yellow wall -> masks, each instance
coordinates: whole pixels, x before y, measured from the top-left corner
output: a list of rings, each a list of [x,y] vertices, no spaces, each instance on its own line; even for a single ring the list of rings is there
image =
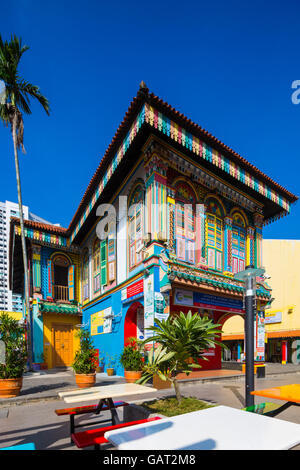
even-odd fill
[[[266,281],[272,289],[272,296],[275,300],[272,303],[270,309],[266,310],[266,313],[274,313],[280,311],[282,312],[282,320],[280,323],[266,324],[266,333],[274,331],[299,330],[300,324],[300,240],[271,240],[265,239],[263,242],[263,266],[266,270],[266,274],[272,277]],[[238,334],[243,334],[243,320],[237,316],[225,321],[223,328],[223,335]],[[292,313],[288,313],[289,308],[293,309]]]
[[[47,364],[49,369],[53,367],[53,350],[54,348],[52,330],[52,323],[59,324],[57,323],[66,324],[71,324],[74,326],[73,339],[73,356],[75,356],[75,352],[79,349],[79,340],[76,336],[76,331],[79,329],[75,326],[80,323],[79,317],[67,317],[66,315],[48,314],[43,314],[44,326],[44,360]]]
[[[20,320],[21,320],[23,316],[22,312],[12,312],[4,311],[0,311],[0,316],[2,313],[6,313],[13,318],[19,321]]]
[[[266,332],[271,331],[291,330],[300,329],[300,272],[299,268],[300,264],[300,240],[263,240],[263,265],[266,270],[266,274],[270,275],[272,279],[267,279],[267,283],[272,287],[272,296],[275,300],[272,303],[269,310],[266,310],[266,313],[280,311],[282,312],[282,322],[273,324],[266,325]],[[288,313],[289,308],[293,309],[292,313]]]

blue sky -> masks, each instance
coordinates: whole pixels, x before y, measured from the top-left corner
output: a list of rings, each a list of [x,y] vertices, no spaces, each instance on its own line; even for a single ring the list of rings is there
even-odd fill
[[[39,86],[51,103],[51,116],[47,116],[38,104],[32,104],[33,115],[25,118],[25,139],[26,155],[20,155],[23,201],[35,213],[54,223],[68,226],[87,186],[142,80],[146,82],[149,89],[210,132],[290,191],[299,195],[300,151],[300,106],[292,103],[292,82],[300,79],[299,40],[299,23],[300,5],[298,1],[209,1],[154,1],[149,2],[88,0],[84,3],[77,0],[12,0],[1,5],[0,31],[4,39],[8,39],[12,33],[20,36],[31,49],[23,56],[20,71],[25,79]],[[12,144],[8,129],[0,126],[1,183],[0,188],[0,200],[17,201],[17,196]],[[300,239],[300,206],[297,202],[289,216],[266,227],[263,234],[267,238],[289,238]]]

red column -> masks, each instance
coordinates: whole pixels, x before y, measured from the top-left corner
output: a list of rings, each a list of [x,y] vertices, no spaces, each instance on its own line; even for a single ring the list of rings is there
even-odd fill
[[[282,341],[282,364],[286,364],[287,362],[287,341],[285,340],[286,341]]]

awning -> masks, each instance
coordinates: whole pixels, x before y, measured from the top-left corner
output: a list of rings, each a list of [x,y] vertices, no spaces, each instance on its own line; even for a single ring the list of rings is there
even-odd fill
[[[81,315],[81,311],[78,305],[70,304],[60,304],[52,302],[40,302],[39,305],[39,312],[42,313],[49,313],[62,314],[77,315]]]

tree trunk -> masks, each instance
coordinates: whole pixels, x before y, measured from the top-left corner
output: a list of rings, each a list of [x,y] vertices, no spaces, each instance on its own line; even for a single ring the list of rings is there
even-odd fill
[[[18,196],[19,212],[21,233],[22,251],[23,255],[24,273],[24,285],[25,307],[25,314],[27,329],[27,350],[28,358],[29,370],[32,370],[32,353],[31,318],[30,314],[29,293],[28,273],[26,245],[24,229],[23,208],[22,202],[21,185],[19,166],[18,153],[17,145],[16,124],[16,113],[12,123],[12,133],[13,137],[14,153],[16,172],[17,186]]]
[[[181,403],[182,397],[180,391],[180,387],[178,382],[176,378],[175,378],[172,380],[175,391],[176,397],[179,404]]]

